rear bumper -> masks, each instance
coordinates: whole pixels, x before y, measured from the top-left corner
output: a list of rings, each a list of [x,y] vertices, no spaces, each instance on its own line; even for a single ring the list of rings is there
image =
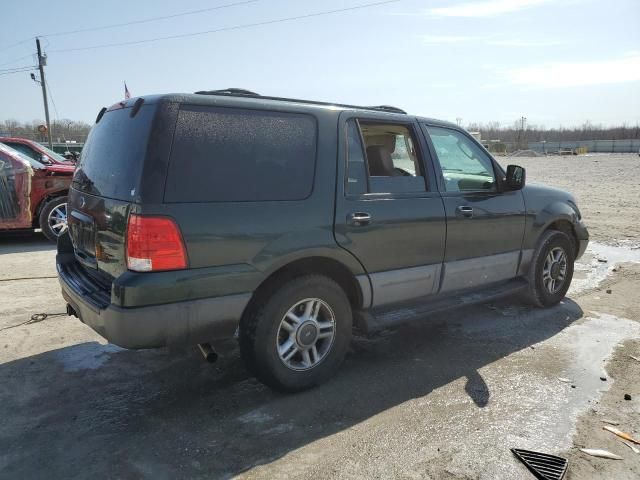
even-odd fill
[[[63,264],[57,261],[58,275],[63,297],[73,309],[81,321],[89,326],[108,341],[122,347],[131,349],[150,348],[174,345],[187,345],[207,342],[213,340],[232,337],[235,333],[241,316],[251,297],[250,293],[231,295],[150,306],[125,308],[111,304],[98,306],[90,293],[82,291]]]

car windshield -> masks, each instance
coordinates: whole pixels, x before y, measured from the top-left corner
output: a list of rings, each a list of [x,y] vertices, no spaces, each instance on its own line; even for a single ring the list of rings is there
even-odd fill
[[[15,149],[8,146],[0,142],[0,150],[12,155],[16,156],[30,164],[33,168],[37,169],[41,169],[45,168],[45,165]]]
[[[40,145],[40,148],[44,151],[45,151],[47,155],[55,161],[58,162],[68,162],[68,160],[61,155],[43,145]]]

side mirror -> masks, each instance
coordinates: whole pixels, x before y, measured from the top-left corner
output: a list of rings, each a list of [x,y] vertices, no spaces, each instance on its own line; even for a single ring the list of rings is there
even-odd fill
[[[508,165],[505,179],[505,183],[508,190],[519,190],[523,188],[525,184],[526,172],[524,168],[520,166],[516,165]]]
[[[48,156],[44,154],[41,154],[41,160],[40,160],[42,164],[48,165],[52,164],[52,163]]]

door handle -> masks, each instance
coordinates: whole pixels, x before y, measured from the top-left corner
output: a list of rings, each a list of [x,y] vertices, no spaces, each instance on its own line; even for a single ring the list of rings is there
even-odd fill
[[[472,218],[473,216],[473,208],[468,206],[458,206],[456,209],[456,213],[466,218]]]
[[[348,215],[347,220],[350,225],[359,226],[365,226],[370,224],[371,220],[371,214],[364,212],[355,212]]]

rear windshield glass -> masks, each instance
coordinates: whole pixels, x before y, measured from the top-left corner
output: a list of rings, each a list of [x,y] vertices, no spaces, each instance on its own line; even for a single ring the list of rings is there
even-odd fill
[[[130,119],[130,108],[120,109],[106,112],[101,119],[91,130],[81,155],[81,159],[73,180],[73,187],[87,193],[115,199],[132,201],[135,197],[142,169],[153,116],[155,108],[151,105],[141,107],[139,112]]]
[[[307,198],[312,190],[316,152],[316,127],[315,118],[308,115],[268,111],[192,106],[183,106],[180,110],[175,132],[165,193],[165,202],[213,202],[236,201],[295,200]]]

